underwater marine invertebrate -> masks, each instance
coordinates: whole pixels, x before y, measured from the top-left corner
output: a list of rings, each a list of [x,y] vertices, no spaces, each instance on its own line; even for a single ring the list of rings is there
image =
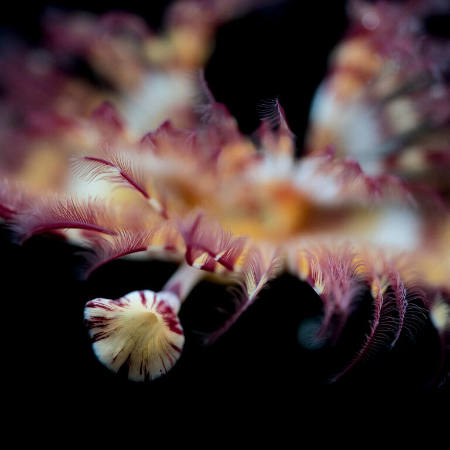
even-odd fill
[[[356,161],[339,158],[330,147],[313,156],[296,158],[294,137],[277,99],[271,103],[255,139],[243,136],[225,106],[215,101],[201,77],[192,76],[190,81],[197,98],[183,108],[184,124],[175,126],[179,112],[167,115],[169,119],[145,134],[133,127],[133,118],[125,114],[124,120],[109,102],[101,105],[92,116],[74,117],[74,130],[87,137],[76,153],[70,149],[63,163],[65,177],[54,193],[44,192],[38,202],[27,178],[6,174],[9,181],[2,188],[2,211],[22,237],[58,228],[66,238],[89,248],[85,273],[90,274],[104,263],[131,254],[172,260],[181,268],[160,292],[134,291],[118,300],[96,299],[87,304],[85,314],[99,359],[111,369],[126,372],[131,379],[151,379],[170,369],[177,357],[182,345],[182,335],[170,329],[167,320],[181,332],[177,316],[179,304],[196,281],[206,274],[223,283],[241,285],[233,310],[208,339],[217,339],[246,310],[269,280],[288,267],[292,274],[309,283],[323,302],[323,315],[318,337],[332,344],[338,340],[357,300],[368,292],[374,304],[374,313],[367,339],[357,356],[340,370],[345,373],[377,346],[382,335],[388,346],[393,346],[407,327],[413,296],[426,303],[426,293],[415,287],[443,286],[441,282],[409,276],[396,252],[406,252],[410,255],[428,255],[431,266],[439,259],[428,243],[427,227],[440,227],[442,219],[437,215],[430,220],[425,207],[407,184],[386,173],[367,175]],[[403,228],[399,234],[387,221],[399,220]],[[163,312],[153,309],[162,304]]]
[[[445,25],[450,13],[448,2],[437,0],[428,2],[420,1],[395,2],[387,1],[372,2],[355,0],[348,2],[350,22],[348,31],[334,51],[330,62],[327,76],[317,91],[313,102],[307,146],[310,152],[321,151],[325,145],[334,145],[338,153],[357,159],[365,170],[371,173],[391,172],[410,182],[426,181],[429,186],[447,193],[447,184],[449,128],[449,68],[450,52],[444,24],[441,28],[435,24],[439,18]]]

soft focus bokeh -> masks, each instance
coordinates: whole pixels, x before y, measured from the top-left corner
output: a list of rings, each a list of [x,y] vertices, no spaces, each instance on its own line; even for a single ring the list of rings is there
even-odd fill
[[[246,1],[196,0],[104,6],[64,2],[49,7],[35,2],[25,19],[18,10],[3,18],[0,47],[0,213],[6,225],[0,230],[7,267],[3,283],[10,299],[8,313],[20,311],[23,344],[33,338],[32,346],[16,344],[8,349],[17,369],[13,375],[31,391],[43,386],[50,391],[67,392],[74,384],[88,396],[105,396],[113,388],[117,394],[158,398],[217,398],[258,396],[261,389],[272,398],[317,398],[337,393],[374,392],[412,393],[447,390],[450,275],[449,163],[450,145],[450,8],[447,1],[334,1],[326,6],[292,1]],[[185,337],[183,353],[171,372],[147,385],[129,383],[117,364],[96,347],[99,360],[119,374],[115,376],[96,361],[83,322],[83,308],[88,299],[119,299],[129,292],[144,289],[168,291],[175,271],[176,293],[184,303],[179,314]],[[148,363],[150,378],[174,363],[171,355],[158,366]],[[179,292],[195,284],[186,274],[187,265],[201,274],[189,296]],[[92,338],[101,327],[87,316]],[[242,292],[235,298],[232,288],[239,281]]]

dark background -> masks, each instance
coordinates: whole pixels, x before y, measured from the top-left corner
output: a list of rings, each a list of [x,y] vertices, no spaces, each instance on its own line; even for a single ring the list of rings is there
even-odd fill
[[[228,333],[212,346],[202,346],[202,338],[226,317],[221,311],[229,309],[231,295],[222,287],[203,282],[196,288],[183,306],[181,319],[186,332],[186,345],[181,359],[168,375],[148,385],[128,382],[110,373],[98,363],[92,353],[82,318],[84,302],[95,297],[117,298],[132,290],[161,288],[174,269],[171,263],[116,261],[95,272],[88,281],[77,280],[76,269],[81,260],[75,248],[55,239],[36,236],[20,247],[9,242],[7,230],[1,229],[3,263],[3,316],[7,388],[19,399],[36,404],[48,401],[70,406],[75,401],[102,408],[109,404],[138,402],[171,407],[175,402],[184,412],[189,404],[204,409],[231,407],[252,403],[263,406],[273,402],[296,408],[332,398],[359,398],[382,403],[380,395],[419,397],[431,392],[422,387],[436,368],[439,353],[436,336],[427,323],[415,333],[414,339],[402,338],[392,352],[384,352],[357,368],[339,383],[331,384],[327,382],[331,374],[349,360],[366,332],[371,310],[369,298],[363,299],[356,313],[351,318],[338,347],[309,351],[297,344],[298,325],[306,318],[319,316],[321,309],[320,300],[308,286],[292,277],[285,275],[274,281]],[[244,132],[250,133],[258,126],[257,105],[261,99],[278,95],[301,148],[310,102],[315,89],[326,73],[327,56],[346,29],[345,1],[325,2],[289,1],[248,14],[220,28],[214,54],[206,69],[206,78],[217,99],[227,104]],[[123,9],[143,15],[152,27],[159,28],[166,2],[111,2],[105,4],[79,1],[75,2],[52,2],[53,6],[103,12],[112,9]],[[0,19],[3,30],[13,31],[34,43],[39,43],[39,16],[47,4],[35,1],[26,11],[12,9]]]

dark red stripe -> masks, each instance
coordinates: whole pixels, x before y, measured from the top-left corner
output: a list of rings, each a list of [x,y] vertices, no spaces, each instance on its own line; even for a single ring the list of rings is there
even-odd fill
[[[85,160],[97,162],[101,164],[103,164],[111,167],[115,167],[113,164],[106,160],[100,158],[92,157],[84,157]]]
[[[169,343],[171,347],[175,350],[180,353],[182,352],[181,348],[180,348],[174,344],[173,343]]]
[[[62,222],[58,223],[50,223],[45,225],[41,225],[34,228],[28,233],[24,236],[23,241],[35,234],[42,233],[53,230],[58,229],[66,229],[64,228],[73,229],[81,229],[99,232],[110,235],[116,235],[117,232],[108,228],[93,224],[86,224],[78,222]]]
[[[141,302],[144,307],[148,306],[147,305],[147,300],[145,294],[144,295],[143,291],[140,291],[139,293],[141,298]]]
[[[148,193],[137,183],[125,173],[121,170],[120,171],[120,175],[131,185],[143,195],[146,199],[150,199],[150,197]]]
[[[16,211],[5,206],[0,204],[0,217],[2,217],[6,219],[10,219],[12,217],[17,213]]]
[[[114,309],[113,307],[103,303],[97,302],[90,302],[86,304],[87,309],[88,308],[99,308],[104,309],[109,311],[113,311]]]

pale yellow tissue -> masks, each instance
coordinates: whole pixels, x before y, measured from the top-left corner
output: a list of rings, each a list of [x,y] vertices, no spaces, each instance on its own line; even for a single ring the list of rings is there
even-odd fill
[[[21,169],[17,177],[17,181],[24,184],[32,190],[42,191],[55,190],[60,186],[67,175],[67,160],[65,154],[57,151],[50,145],[44,143],[30,150]]]

